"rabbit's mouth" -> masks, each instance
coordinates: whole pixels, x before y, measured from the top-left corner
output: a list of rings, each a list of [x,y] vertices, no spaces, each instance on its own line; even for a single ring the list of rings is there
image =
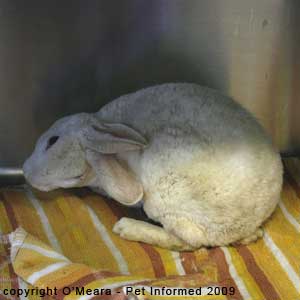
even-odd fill
[[[75,176],[68,178],[64,178],[55,180],[55,182],[48,181],[46,184],[44,182],[42,183],[36,180],[31,176],[27,175],[28,176],[25,176],[28,182],[34,187],[42,191],[48,192],[49,191],[59,188],[65,188],[80,187],[87,186],[90,181],[93,180],[95,175],[92,169],[88,164],[85,169],[81,175]]]
[[[93,178],[93,174],[92,169],[89,164],[87,166],[84,172],[80,175],[65,179],[63,179],[60,183],[60,187],[68,188],[69,187],[82,186],[86,186],[89,181]]]

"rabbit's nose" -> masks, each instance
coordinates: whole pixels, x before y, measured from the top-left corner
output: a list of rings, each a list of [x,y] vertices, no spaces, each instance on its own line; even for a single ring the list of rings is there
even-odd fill
[[[32,167],[31,164],[31,162],[27,160],[24,164],[23,167],[23,172],[26,182],[32,186],[37,187],[35,188],[41,189],[40,184],[40,177],[36,173]]]
[[[26,179],[30,181],[30,179],[32,176],[32,168],[29,160],[26,160],[24,164],[23,165],[23,170],[24,176]]]

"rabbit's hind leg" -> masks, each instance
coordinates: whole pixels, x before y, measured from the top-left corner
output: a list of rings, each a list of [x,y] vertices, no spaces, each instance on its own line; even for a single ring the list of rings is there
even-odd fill
[[[211,246],[207,239],[205,233],[204,229],[200,225],[196,224],[185,217],[176,216],[172,215],[166,215],[162,221],[164,228],[169,232],[173,234],[187,243],[197,249],[204,246]]]
[[[248,244],[252,242],[254,242],[258,239],[262,237],[264,233],[262,227],[259,227],[254,233],[238,241],[237,244],[247,245]]]
[[[122,238],[133,241],[137,241],[146,243],[168,249],[178,251],[190,251],[195,249],[193,247],[176,236],[168,232],[163,228],[146,222],[124,217],[115,224],[113,228],[113,232],[119,234]]]

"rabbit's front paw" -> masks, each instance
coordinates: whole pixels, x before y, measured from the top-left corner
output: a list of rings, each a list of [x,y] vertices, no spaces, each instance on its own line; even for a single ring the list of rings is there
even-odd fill
[[[126,238],[126,237],[131,230],[131,225],[132,225],[130,221],[133,220],[125,217],[123,217],[115,224],[113,228],[113,232],[120,235],[121,237]]]
[[[172,234],[168,232],[163,228],[149,223],[137,220],[124,217],[115,224],[113,228],[113,232],[116,233],[125,239],[133,241],[137,241],[146,243],[164,248],[179,251],[189,251],[194,250],[194,247],[186,243],[182,240]]]

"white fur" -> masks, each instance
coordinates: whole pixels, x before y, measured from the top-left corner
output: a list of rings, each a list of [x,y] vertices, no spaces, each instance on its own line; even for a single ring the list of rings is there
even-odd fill
[[[261,225],[272,213],[279,200],[282,183],[282,166],[279,154],[275,150],[261,127],[252,115],[235,102],[213,90],[193,84],[165,84],[148,88],[121,97],[109,103],[94,115],[82,114],[66,118],[57,125],[50,128],[45,135],[48,137],[58,130],[60,135],[72,136],[70,146],[64,147],[70,152],[74,146],[74,153],[63,170],[58,172],[61,182],[54,176],[59,165],[64,165],[64,154],[53,148],[54,164],[49,158],[45,159],[39,146],[24,166],[25,175],[32,184],[45,190],[64,185],[64,178],[69,178],[86,170],[85,155],[79,150],[77,133],[91,117],[108,124],[113,123],[124,124],[135,130],[148,141],[148,147],[115,152],[113,156],[122,166],[123,170],[130,172],[130,181],[121,183],[125,189],[126,182],[135,184],[136,188],[126,192],[127,198],[122,198],[119,190],[116,194],[122,203],[135,203],[142,198],[138,183],[143,187],[144,209],[147,215],[154,220],[161,223],[169,238],[162,241],[161,228],[151,227],[151,238],[145,240],[144,232],[148,230],[148,224],[129,222],[125,219],[115,226],[114,231],[127,239],[143,241],[169,248],[183,250],[197,248],[204,246],[225,245],[235,242],[252,240]],[[101,182],[96,175],[101,173],[101,165],[90,159],[96,164],[91,166],[91,171],[84,181],[75,182],[75,186],[86,185],[101,189]],[[52,174],[51,178],[44,174],[34,181],[41,168]],[[141,147],[143,141],[141,137],[131,135]],[[174,240],[171,236],[182,242],[175,246]],[[70,132],[71,124],[78,129]],[[127,195],[134,195],[131,202]],[[110,186],[113,192],[116,184]],[[78,165],[71,160],[78,160]],[[168,247],[168,240],[173,241]]]

